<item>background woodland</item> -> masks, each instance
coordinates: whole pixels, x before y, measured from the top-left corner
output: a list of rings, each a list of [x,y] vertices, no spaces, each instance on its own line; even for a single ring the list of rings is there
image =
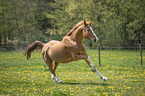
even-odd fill
[[[92,27],[99,39],[105,40],[104,44],[109,44],[113,46],[112,44],[119,44],[119,46],[123,46],[123,44],[131,45],[135,44],[134,42],[140,43],[145,40],[145,4],[144,0],[0,0],[0,46],[17,45],[15,46],[27,45],[37,40],[41,41],[45,43],[53,39],[60,40],[73,28],[73,26],[82,20],[92,21]],[[91,45],[89,41],[85,40],[83,41],[87,46],[87,43]],[[92,46],[97,46],[96,44]]]

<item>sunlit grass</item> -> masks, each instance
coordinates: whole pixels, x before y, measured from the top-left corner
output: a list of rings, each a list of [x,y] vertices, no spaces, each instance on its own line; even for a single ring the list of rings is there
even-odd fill
[[[32,53],[32,57],[30,60],[26,60],[24,56],[23,58],[22,52],[0,52],[0,87],[0,95],[34,95],[43,95],[64,96],[68,95],[81,96],[99,95],[103,96],[110,95],[122,96],[127,95],[141,96],[145,95],[145,82],[144,84],[145,76],[145,50],[143,53],[143,64],[141,67],[140,62],[140,52],[138,51],[101,51],[101,67],[98,66],[98,51],[96,50],[87,50],[87,52],[90,56],[96,65],[97,68],[101,74],[109,78],[110,79],[106,82],[102,81],[97,75],[97,74],[91,72],[89,66],[82,60],[69,63],[65,64],[61,64],[58,66],[57,73],[58,77],[63,81],[63,84],[59,84],[51,80],[51,75],[48,69],[41,56],[41,52],[36,52]]]

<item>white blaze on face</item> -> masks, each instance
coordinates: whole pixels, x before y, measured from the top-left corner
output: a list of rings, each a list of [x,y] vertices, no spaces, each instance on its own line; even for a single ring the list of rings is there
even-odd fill
[[[96,39],[97,42],[98,40],[98,39],[91,26],[90,27],[90,28],[92,32]]]

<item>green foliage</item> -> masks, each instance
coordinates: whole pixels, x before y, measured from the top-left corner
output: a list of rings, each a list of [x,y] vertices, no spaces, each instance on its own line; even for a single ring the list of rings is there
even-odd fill
[[[47,66],[43,60],[41,54],[41,52],[34,52],[32,53],[32,57],[28,61],[23,55],[22,57],[22,52],[0,52],[0,57],[1,55],[0,62],[0,79],[1,77],[0,84],[0,95],[32,95],[36,96],[40,95],[57,96],[72,96],[70,95],[77,96],[107,96],[105,95],[114,96],[127,96],[125,95],[132,96],[143,96],[145,89],[144,91],[145,82],[144,84],[145,76],[145,62],[141,67],[140,62],[140,52],[138,51],[109,51],[105,50],[101,51],[101,67],[98,67],[98,55],[97,50],[87,50],[87,52],[93,61],[95,63],[98,70],[101,74],[109,78],[110,79],[106,82],[105,82],[98,77],[96,73],[91,72],[91,68],[89,67],[85,61],[81,60],[78,61],[65,64],[59,64],[59,65],[56,71],[57,76],[64,82],[61,84],[59,84],[51,80],[51,74],[48,70]],[[145,57],[145,51],[143,51],[143,57]]]
[[[114,45],[119,43],[121,46],[125,41],[129,45],[131,45],[129,41],[130,40],[138,40],[140,44],[142,40],[145,40],[144,38],[145,34],[145,7],[144,9],[145,2],[142,0],[125,0],[121,1],[115,0],[12,0],[14,1],[8,0],[1,0],[0,3],[0,21],[1,19],[0,26],[0,44],[3,45],[11,45],[9,44],[16,45],[23,45],[27,44],[32,43],[32,41],[38,40],[46,42],[50,40],[51,39],[47,39],[51,35],[56,35],[54,38],[56,38],[56,36],[60,34],[67,34],[79,21],[84,20],[89,21],[93,21],[92,26],[94,30],[98,37],[107,40],[106,44],[112,44],[114,41]],[[111,38],[113,40],[108,40]]]

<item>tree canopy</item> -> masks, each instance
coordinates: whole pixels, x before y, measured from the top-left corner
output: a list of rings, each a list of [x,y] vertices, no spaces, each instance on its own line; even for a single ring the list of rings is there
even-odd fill
[[[144,0],[0,0],[0,45],[26,45],[33,42],[33,41],[38,40],[43,42],[47,42],[52,39],[56,39],[59,40],[72,29],[74,25],[81,21],[81,20],[92,21],[92,27],[99,38],[107,40],[105,43],[112,44],[110,43],[114,42],[114,44],[122,44],[125,42],[128,44],[133,44],[130,40],[134,42],[135,40],[141,43],[141,41],[145,40],[145,4]]]

